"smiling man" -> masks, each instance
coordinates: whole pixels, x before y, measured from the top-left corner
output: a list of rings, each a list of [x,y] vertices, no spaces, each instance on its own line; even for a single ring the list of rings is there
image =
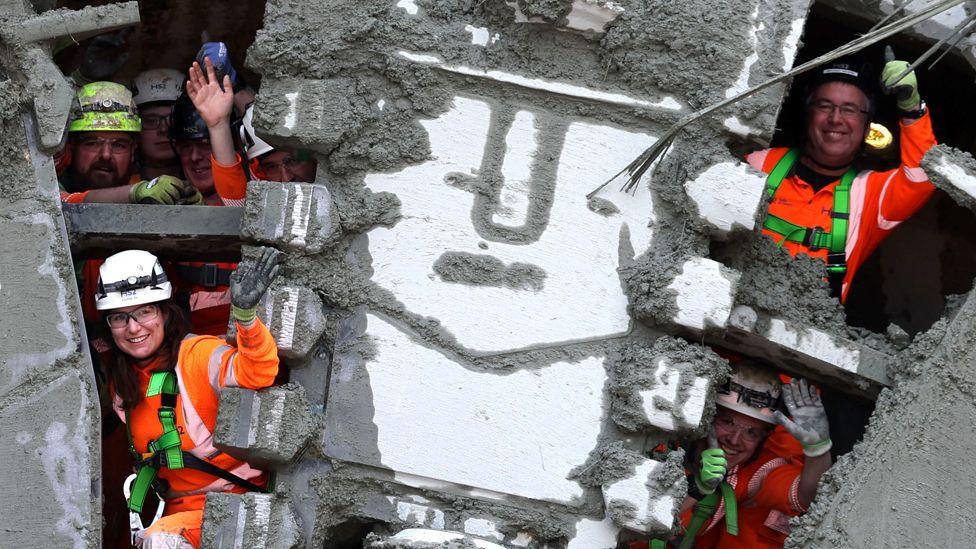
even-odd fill
[[[901,166],[889,171],[858,170],[857,163],[875,108],[875,75],[856,61],[841,61],[820,69],[806,101],[806,125],[805,144],[799,148],[775,148],[754,152],[746,158],[752,166],[769,174],[766,189],[771,198],[763,232],[785,247],[794,256],[801,252],[825,261],[827,278],[835,295],[845,302],[857,270],[891,231],[912,215],[929,199],[935,189],[920,166],[923,156],[935,143],[930,117],[919,95],[914,71],[896,84],[895,80],[909,65],[903,61],[889,61],[882,72],[881,85],[884,92],[896,94],[898,107],[901,112]]]
[[[60,179],[62,201],[72,203],[89,202],[165,204],[192,204],[200,201],[200,195],[193,187],[173,177],[162,177],[141,181],[134,168],[137,146],[136,138],[142,130],[142,124],[131,92],[122,85],[111,82],[93,82],[79,89],[73,103],[68,129],[68,152],[70,156],[69,168]]]
[[[781,548],[789,531],[789,518],[805,512],[816,495],[818,482],[831,465],[831,439],[826,415],[815,387],[800,379],[782,386],[776,373],[742,362],[734,372],[728,384],[719,391],[716,410],[709,438],[700,441],[688,453],[691,457],[688,494],[682,506],[683,538],[680,547],[712,548]],[[781,399],[790,417],[778,410]],[[795,448],[797,440],[802,447],[802,454]]]

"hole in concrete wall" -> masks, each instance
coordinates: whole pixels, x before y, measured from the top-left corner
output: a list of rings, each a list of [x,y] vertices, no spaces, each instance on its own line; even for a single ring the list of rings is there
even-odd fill
[[[265,0],[196,2],[191,0],[140,0],[139,9],[142,23],[133,29],[126,42],[127,59],[111,80],[127,85],[141,71],[152,68],[170,68],[185,72],[195,57],[201,43],[201,32],[208,31],[211,40],[228,43],[234,67],[247,83],[255,87],[260,84],[260,76],[244,67],[245,54],[264,21]],[[104,410],[102,463],[104,528],[103,533],[103,548],[130,548],[127,508],[121,492],[122,482],[132,469],[131,458],[128,453],[125,428],[110,410]],[[88,42],[82,41],[78,46],[69,45],[58,52],[54,60],[65,74],[70,74],[78,67]],[[58,8],[79,9],[86,6],[116,3],[111,0],[53,0],[34,2],[39,10]],[[123,245],[105,247],[92,257],[104,257],[135,246],[130,242]],[[144,525],[150,523],[155,508],[151,497],[143,516]],[[88,333],[92,337],[99,332],[92,323],[100,322],[99,318],[89,319]],[[198,259],[202,261],[214,261],[206,257],[188,258],[185,252],[179,252],[178,259]],[[287,382],[287,369],[283,367],[278,381]],[[98,370],[98,351],[94,348],[91,355]],[[167,252],[157,253],[165,261]],[[97,275],[97,267],[87,273]]]
[[[968,292],[976,274],[976,216],[967,209],[957,205],[942,191],[937,191],[932,199],[908,221],[899,226],[862,267],[852,286],[846,306],[849,324],[881,332],[893,322],[912,334],[925,330],[941,317],[945,304],[945,296]],[[930,109],[937,140],[968,152],[976,149],[976,109],[971,109],[971,98],[976,95],[971,66],[960,55],[950,54],[930,70],[926,64],[917,71],[922,95]],[[842,13],[818,2],[812,8],[795,66],[840,46],[868,30],[875,22],[855,19],[850,13]],[[806,83],[801,76],[794,84],[781,112],[773,142],[773,146],[790,146],[802,142],[804,123],[803,118]],[[899,59],[913,61],[931,45],[900,34],[865,50],[864,56],[879,71],[882,65],[885,44],[892,45]],[[875,120],[893,130],[897,141],[898,117],[893,101],[881,99]],[[898,165],[898,149],[894,147],[888,156],[868,159],[871,168],[890,169]]]

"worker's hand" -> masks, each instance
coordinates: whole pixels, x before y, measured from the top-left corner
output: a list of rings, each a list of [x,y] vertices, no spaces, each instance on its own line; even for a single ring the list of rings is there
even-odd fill
[[[195,61],[189,71],[189,79],[186,84],[186,91],[201,117],[210,129],[226,125],[229,130],[230,115],[234,105],[234,94],[232,88],[230,75],[224,75],[223,80],[223,87],[221,87],[213,64],[210,57],[204,59],[206,76],[203,72],[199,63]]]
[[[125,40],[132,31],[132,27],[127,27],[117,32],[99,35],[91,39],[88,43],[83,54],[79,71],[82,77],[90,82],[108,80],[115,74],[128,58],[128,52],[124,51]]]
[[[197,204],[202,201],[202,197],[197,189],[190,183],[168,175],[162,175],[151,180],[138,182],[130,190],[130,202],[134,204],[152,204],[163,205],[186,204]]]
[[[700,469],[695,476],[695,482],[698,489],[701,493],[707,495],[713,493],[725,477],[727,472],[727,462],[724,451],[719,446],[713,431],[710,431],[708,436],[709,448],[703,451],[701,455],[701,465]]]
[[[247,261],[240,263],[230,278],[231,306],[231,317],[240,322],[246,324],[250,323],[256,316],[255,307],[264,295],[279,271],[279,261],[280,251],[270,247],[262,247],[258,258],[254,261]]]
[[[917,77],[914,71],[910,72],[896,83],[895,79],[905,71],[910,65],[905,61],[897,60],[891,60],[886,63],[882,72],[882,87],[886,94],[896,94],[898,108],[905,112],[917,110],[920,106],[921,101],[918,89]]]
[[[811,457],[819,456],[828,452],[832,445],[829,433],[829,425],[825,410],[815,387],[803,379],[795,379],[790,383],[783,386],[783,399],[792,419],[777,410],[775,414],[777,421],[781,425],[803,445],[804,454]]]

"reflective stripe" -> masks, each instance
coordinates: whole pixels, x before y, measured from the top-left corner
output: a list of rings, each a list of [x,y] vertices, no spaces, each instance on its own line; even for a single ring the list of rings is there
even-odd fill
[[[237,199],[223,198],[222,199],[224,206],[241,207],[245,205],[245,199]]]
[[[213,436],[196,410],[184,384],[181,367],[177,367],[176,371],[180,394],[178,408],[182,408],[183,422],[187,434],[196,446],[188,452],[202,459],[207,459],[217,451],[213,445]]]
[[[794,480],[790,487],[789,496],[789,500],[792,506],[794,511],[801,513],[805,512],[806,508],[802,505],[799,499],[798,489],[799,489],[800,476],[798,475]]]
[[[211,387],[215,394],[219,394],[221,389],[220,380],[220,367],[224,353],[232,349],[232,347],[225,345],[220,345],[210,354],[208,365],[208,379],[209,377]]]
[[[239,387],[235,372],[235,365],[237,356],[236,352],[229,361],[227,371],[224,378],[224,387]]]
[[[746,156],[746,160],[751,166],[757,170],[764,172],[763,166],[769,153],[773,149],[765,149],[756,151]]]
[[[191,312],[194,311],[231,304],[229,288],[222,291],[198,291],[191,294],[189,302]]]
[[[848,231],[848,236],[845,248],[845,254],[848,258],[852,257],[853,251],[857,245],[860,232],[860,226],[862,221],[867,187],[867,182],[871,172],[867,171],[862,171],[857,176],[851,186],[850,193],[850,205]]]
[[[918,183],[927,182],[929,178],[925,172],[921,167],[917,167],[913,168],[905,166],[903,170],[907,179],[914,183]]]
[[[883,230],[891,230],[898,226],[902,221],[895,221],[887,220],[883,215],[883,205],[885,201],[885,196],[890,184],[897,172],[897,170],[893,170],[890,176],[886,179],[879,197],[878,209],[877,226]]]
[[[181,535],[176,533],[164,532],[152,532],[146,537],[142,539],[141,549],[194,549],[194,546]]]

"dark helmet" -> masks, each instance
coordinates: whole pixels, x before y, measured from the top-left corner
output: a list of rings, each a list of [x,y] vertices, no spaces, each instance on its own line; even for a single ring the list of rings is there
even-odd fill
[[[170,123],[168,133],[170,140],[197,140],[209,138],[209,133],[206,124],[196,109],[188,95],[184,92],[177,99],[173,107],[170,117]]]
[[[868,99],[869,118],[874,114],[875,106],[875,100],[878,90],[878,76],[869,63],[856,56],[849,56],[834,61],[813,70],[814,75],[809,83],[806,96],[808,103],[815,91],[822,85],[833,82],[842,82],[853,85],[862,91]]]

